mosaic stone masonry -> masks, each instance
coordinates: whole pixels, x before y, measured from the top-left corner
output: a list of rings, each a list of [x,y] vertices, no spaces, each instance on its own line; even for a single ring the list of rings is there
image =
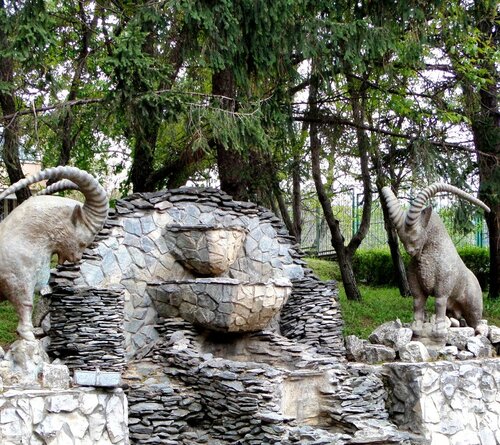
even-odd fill
[[[500,443],[500,367],[497,359],[485,359],[460,362],[445,361],[430,363],[394,363],[386,364],[383,370],[389,386],[388,391],[390,395],[389,406],[391,417],[398,426],[423,436],[426,443],[433,445],[447,445],[470,444],[493,445]]]
[[[35,390],[18,390],[12,389],[0,394],[0,444],[5,445],[46,445],[67,445],[71,444],[88,445],[125,445],[129,444],[127,423],[128,411],[127,401],[123,390],[104,391],[93,388],[86,389],[80,388],[61,391]]]
[[[227,271],[229,267],[233,264],[237,257],[244,241],[246,234],[245,228],[237,227],[230,227],[200,225],[196,226],[171,226],[166,234],[165,239],[168,245],[173,246],[171,250],[178,261],[193,272],[203,276],[217,276]]]
[[[289,280],[282,279],[263,283],[241,283],[237,280],[228,278],[205,278],[187,281],[176,281],[161,283],[157,286],[157,293],[154,297],[160,316],[180,317],[199,326],[206,328],[224,332],[254,332],[265,328],[282,307],[289,295],[292,286]],[[154,294],[150,286],[150,293]]]

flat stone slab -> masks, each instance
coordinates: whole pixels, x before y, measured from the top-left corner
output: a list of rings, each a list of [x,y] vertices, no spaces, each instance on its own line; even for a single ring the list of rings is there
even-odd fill
[[[121,373],[118,372],[100,371],[99,370],[93,371],[75,370],[73,380],[74,384],[82,386],[103,387],[116,387],[120,386],[121,382]]]

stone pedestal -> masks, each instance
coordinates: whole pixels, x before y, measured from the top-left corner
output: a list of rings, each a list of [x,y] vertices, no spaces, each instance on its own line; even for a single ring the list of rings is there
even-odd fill
[[[9,351],[5,354],[4,358],[0,363],[0,374],[4,385],[11,385],[15,384],[25,386],[34,386],[38,385],[45,365],[48,365],[50,361],[46,353],[42,347],[39,341],[29,341],[21,339],[14,342],[10,347]]]
[[[461,362],[407,363],[388,363],[383,366],[390,397],[388,405],[391,420],[400,428],[424,436],[429,445],[476,444],[495,444],[500,443],[500,379],[500,361],[496,359],[486,359]]]
[[[20,390],[12,389],[0,394],[0,444],[5,445],[36,444],[41,445],[49,444],[54,445],[85,444],[116,445],[125,445],[129,444],[128,431],[128,416],[127,401],[125,395],[120,388],[113,391],[100,391],[93,388],[73,390]]]

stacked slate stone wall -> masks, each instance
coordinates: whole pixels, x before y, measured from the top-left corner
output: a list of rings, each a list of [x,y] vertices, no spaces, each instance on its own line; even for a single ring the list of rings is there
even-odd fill
[[[271,444],[331,444],[365,443],[410,444],[409,435],[398,431],[389,421],[385,406],[386,396],[382,382],[378,377],[358,371],[351,373],[344,362],[328,356],[316,354],[315,349],[270,332],[262,332],[243,337],[227,338],[223,341],[210,335],[198,333],[189,323],[179,319],[161,320],[160,339],[147,358],[132,363],[125,377],[128,383],[130,441],[136,444],[246,444],[250,445]]]
[[[124,305],[123,292],[119,290],[87,288],[57,287],[51,295],[50,318],[50,342],[48,351],[52,356],[63,360],[70,369],[91,370],[99,369],[103,371],[122,371],[125,366],[125,357],[123,323],[124,315],[123,311]]]
[[[252,203],[233,201],[227,194],[215,189],[182,188],[153,193],[135,194],[116,203],[116,211],[110,217],[93,246],[85,252],[84,260],[80,266],[59,266],[52,279],[55,286],[99,288],[109,287],[123,290],[125,299],[124,316],[124,328],[126,355],[128,359],[138,356],[144,356],[159,336],[155,326],[159,318],[169,316],[161,311],[162,303],[155,300],[155,292],[151,284],[173,280],[196,279],[195,275],[176,260],[165,240],[169,227],[210,225],[221,227],[242,227],[247,231],[246,240],[236,261],[221,277],[236,279],[242,282],[263,283],[283,279],[293,280],[296,287],[282,311],[285,322],[284,327],[285,334],[339,356],[343,354],[340,314],[334,293],[320,287],[320,282],[307,274],[301,254],[280,219],[271,212]],[[295,333],[287,320],[298,319],[304,314],[304,319],[312,320],[310,307],[315,300],[317,309],[328,311],[323,318],[307,327],[302,334]]]
[[[303,278],[292,280],[293,290],[281,313],[280,320],[280,328],[282,335],[308,345],[315,347],[318,352],[341,358],[345,357],[345,349],[342,334],[343,321],[339,316],[340,308],[338,298],[338,290],[336,282],[322,282],[315,277],[310,270],[305,269],[305,274]]]

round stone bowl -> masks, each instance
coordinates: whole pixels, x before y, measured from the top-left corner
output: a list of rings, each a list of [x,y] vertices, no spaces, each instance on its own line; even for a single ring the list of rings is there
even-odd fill
[[[217,276],[227,271],[236,259],[246,237],[246,230],[241,227],[206,226],[200,225],[198,226],[171,226],[167,235],[168,242],[173,246],[172,252],[177,260],[185,267],[191,270],[196,274],[202,276]]]
[[[204,278],[195,280],[169,281],[150,285],[151,293],[160,316],[167,317],[180,317],[196,325],[215,331],[240,333],[258,331],[264,329],[283,306],[292,290],[292,283],[287,279],[274,280],[264,283],[250,283],[228,278]]]

